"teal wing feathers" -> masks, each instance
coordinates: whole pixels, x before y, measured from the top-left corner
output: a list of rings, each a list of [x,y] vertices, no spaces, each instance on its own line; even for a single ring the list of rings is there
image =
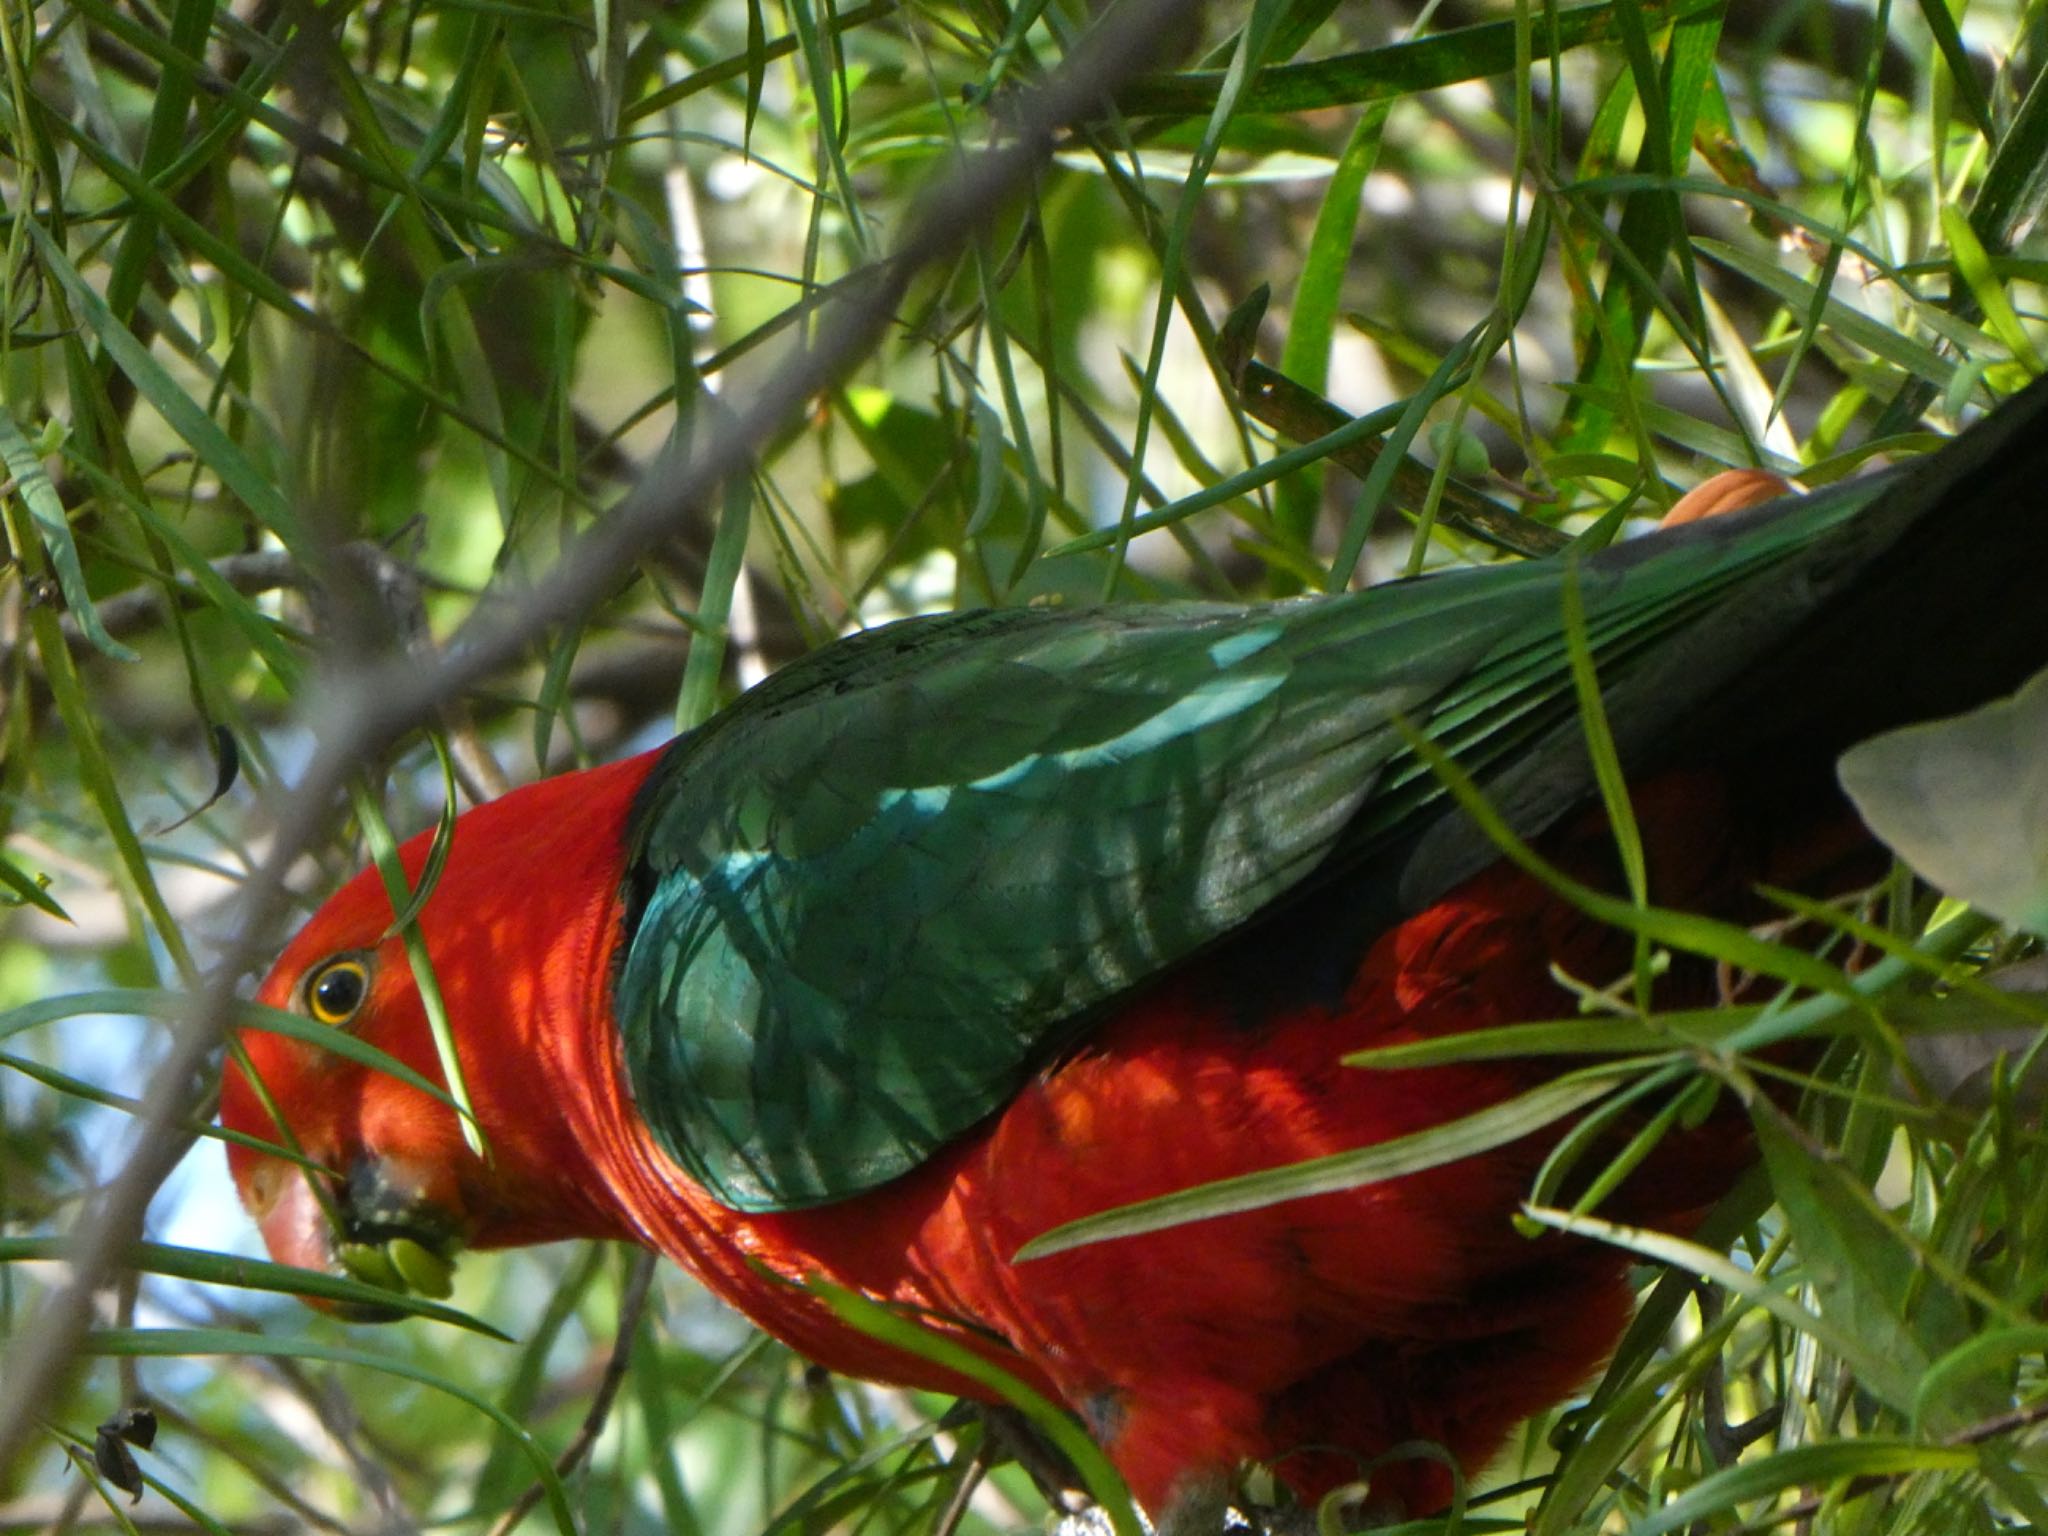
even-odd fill
[[[840,1197],[900,1174],[998,1105],[1059,1023],[1128,988],[1246,919],[1305,876],[1326,853],[1400,741],[1391,719],[1426,706],[1443,672],[1461,670],[1486,644],[1483,631],[1447,635],[1444,650],[1360,679],[1315,646],[1330,609],[1290,611],[1179,607],[1065,613],[1025,610],[912,622],[862,637],[676,747],[644,824],[643,857],[654,876],[620,982],[619,1003],[629,1068],[644,1113],[674,1153],[723,1200],[750,1210]]]
[[[1069,1038],[1095,1008],[1226,934],[1311,877],[1351,871],[1445,819],[1442,791],[1407,743],[1405,721],[1485,777],[1546,754],[1568,764],[1521,798],[1524,830],[1587,793],[1562,623],[1561,565],[1533,563],[1464,572],[1347,596],[1250,607],[1186,604],[996,611],[913,620],[854,637],[787,668],[670,750],[651,777],[631,829],[633,926],[615,997],[629,1076],[641,1111],[662,1144],[724,1204],[757,1212],[848,1198],[908,1171],[1004,1103],[1036,1061]],[[1801,502],[1783,515],[1722,520],[1586,562],[1580,574],[1590,640],[1610,686],[1683,653],[1688,626],[1759,591],[1748,639],[1765,642],[1778,602],[1767,589],[1874,491],[1867,483]],[[1454,856],[1432,877],[1439,887],[1459,874]]]

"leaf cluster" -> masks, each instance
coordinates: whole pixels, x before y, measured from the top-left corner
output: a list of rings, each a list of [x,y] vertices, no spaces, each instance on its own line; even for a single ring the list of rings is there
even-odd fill
[[[368,1338],[285,1301],[229,1197],[207,1119],[221,1051],[186,998],[231,987],[304,904],[447,808],[691,725],[782,661],[862,625],[916,611],[1178,595],[1267,598],[1606,541],[1721,467],[1770,467],[1816,485],[1927,447],[2040,369],[2048,119],[2037,9],[2006,0],[1766,7],[1702,0],[1337,5],[1331,0],[1155,6],[1143,46],[1088,63],[1133,0],[1098,9],[1057,0],[682,0],[666,8],[491,0],[316,7],[300,0],[49,0],[0,6],[0,522],[0,1526],[63,1529],[181,1519],[209,1529],[667,1529],[691,1535],[1022,1528],[1047,1510],[1015,1435],[928,1401],[818,1379],[665,1273],[650,1288],[606,1251],[546,1252],[466,1265],[452,1308]],[[1991,1004],[1953,968],[2007,957],[1984,929],[1935,928],[1903,883],[1856,929],[1839,913],[1785,940],[1733,936],[1623,902],[1645,977],[1675,945],[1804,985],[1709,1017],[1659,1017],[1632,978],[1585,978],[1588,1015],[1458,1047],[1599,1056],[1590,1076],[1343,1177],[1380,1176],[1563,1116],[1629,1105],[1668,1127],[1733,1094],[1757,1106],[1765,1174],[1692,1246],[1609,1227],[1562,1196],[1603,1182],[1561,1161],[1528,1214],[1636,1247],[1646,1260],[1642,1318],[1589,1398],[1532,1431],[1508,1488],[1465,1510],[1459,1529],[1981,1531],[2048,1527],[2039,1481],[2045,1172],[2024,1074],[1999,1068],[1972,1109],[1920,1094],[1903,1035]],[[146,1402],[158,1418],[134,1512],[95,1459],[97,1427]],[[348,732],[364,691],[397,675],[419,680],[406,730]],[[1793,1092],[1765,1097],[1770,1043],[1801,1034],[1834,1041]],[[1833,970],[1846,933],[1897,952],[1850,982]],[[672,471],[717,449],[739,466],[713,486]],[[978,216],[930,227],[961,187]]]

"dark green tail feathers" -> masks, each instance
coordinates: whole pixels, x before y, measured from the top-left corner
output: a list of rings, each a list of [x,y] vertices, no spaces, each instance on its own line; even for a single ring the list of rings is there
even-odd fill
[[[665,1146],[723,1203],[754,1212],[846,1199],[906,1172],[1002,1105],[1037,1061],[1075,1036],[1104,1004],[1228,934],[1309,881],[1394,916],[1426,905],[1495,856],[1403,737],[1406,721],[1458,760],[1525,837],[1593,796],[1563,633],[1563,565],[1547,560],[1463,571],[1337,597],[1255,606],[1188,604],[994,611],[911,620],[843,641],[792,665],[670,749],[651,775],[631,827],[631,935],[615,1002],[639,1108]],[[1689,761],[1824,761],[1876,730],[1980,703],[2048,662],[2048,384],[2037,383],[1937,455],[1813,495],[1635,540],[1582,562],[1586,628],[1621,758],[1631,774]]]

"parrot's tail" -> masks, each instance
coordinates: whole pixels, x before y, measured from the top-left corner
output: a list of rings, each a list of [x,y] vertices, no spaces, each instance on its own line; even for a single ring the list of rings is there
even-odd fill
[[[1614,576],[1682,602],[1687,579],[1710,579],[1717,553],[1757,549],[1775,522],[1785,543],[1686,622],[1650,640],[1642,654],[1602,683],[1621,765],[1635,783],[1672,771],[1716,773],[1740,802],[1783,817],[1788,826],[1817,826],[1846,814],[1834,767],[1846,749],[1887,729],[1965,711],[2014,690],[2048,664],[2048,380],[2042,378],[1940,450],[1892,472],[1879,489],[1867,479],[1697,522],[1618,546],[1585,562],[1587,590]],[[1520,836],[1535,836],[1597,794],[1582,723],[1574,714],[1482,781],[1489,799]],[[1422,832],[1401,862],[1400,909],[1418,911],[1499,855],[1490,838],[1465,816],[1449,814]]]

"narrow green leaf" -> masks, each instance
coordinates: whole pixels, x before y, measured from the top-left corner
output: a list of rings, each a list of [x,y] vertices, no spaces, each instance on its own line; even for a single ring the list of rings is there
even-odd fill
[[[1852,985],[1836,968],[1797,948],[1770,942],[1737,925],[1699,915],[1652,907],[1639,910],[1632,903],[1609,897],[1570,878],[1548,864],[1521,840],[1485,799],[1462,768],[1434,742],[1411,729],[1403,733],[1409,745],[1485,835],[1511,861],[1591,917],[1650,940],[1842,999],[1855,996]]]
[[[354,1279],[248,1257],[155,1242],[136,1241],[123,1250],[119,1262],[126,1267],[161,1277],[246,1291],[259,1291],[382,1307],[455,1326],[502,1343],[514,1342],[508,1335],[462,1311],[415,1295],[372,1286]],[[71,1256],[72,1242],[67,1237],[0,1236],[0,1264],[18,1262],[63,1262]]]
[[[1606,398],[1628,394],[1628,381],[1652,315],[1661,313],[1701,365],[1709,383],[1718,389],[1718,379],[1696,334],[1697,305],[1676,310],[1663,295],[1663,272],[1675,249],[1679,249],[1687,296],[1698,288],[1682,247],[1683,209],[1671,184],[1690,158],[1693,131],[1711,74],[1722,14],[1718,7],[1691,13],[1676,19],[1661,67],[1652,50],[1644,9],[1617,3],[1617,27],[1645,123],[1635,169],[1649,179],[1644,189],[1628,195],[1610,247],[1615,258],[1596,300],[1597,321],[1586,336],[1587,354],[1577,380],[1589,393],[1574,398],[1565,447],[1572,452],[1604,449],[1615,418]],[[1597,218],[1588,221],[1589,232],[1606,240],[1606,225]]]
[[[145,499],[124,502],[191,577],[200,594],[241,633],[281,687],[290,693],[303,673],[297,659],[280,634],[278,625],[220,576],[210,562],[172,521],[161,516]]]
[[[0,1066],[64,1095],[127,1115],[137,1115],[143,1112],[144,1101],[133,1096],[118,1093],[63,1072],[44,1062],[0,1051]],[[180,1122],[180,1128],[200,1138],[217,1141],[226,1146],[241,1146],[281,1159],[312,1172],[326,1171],[319,1163],[296,1152],[293,1148],[247,1133],[231,1130],[213,1121],[185,1120]]]
[[[798,52],[799,38],[794,33],[768,42],[756,52],[751,43],[746,51],[660,87],[621,111],[621,125],[626,128],[643,119],[661,113],[688,98],[734,80],[751,77],[752,71]],[[834,38],[897,13],[901,0],[869,0],[864,4],[833,13],[826,26]]]
[[[1347,1065],[1378,1070],[1412,1069],[1468,1061],[1510,1060],[1559,1055],[1631,1055],[1700,1047],[1716,1048],[1762,1012],[1759,1007],[1706,1009],[1635,1016],[1605,1015],[1519,1023],[1409,1041],[1352,1052],[1341,1058]]]
[[[414,925],[434,891],[445,865],[452,843],[456,820],[459,789],[453,762],[445,735],[437,730],[428,735],[441,770],[443,798],[429,850],[409,898],[386,930],[387,935],[400,932]]]
[[[1005,444],[1001,418],[977,393],[971,401],[977,457],[976,498],[963,533],[963,539],[974,539],[985,530],[1001,503],[1003,450]]]
[[[1194,432],[1179,416],[1167,399],[1163,397],[1155,404],[1155,416],[1162,434],[1179,465],[1199,484],[1213,484],[1223,478],[1221,472],[1205,453]],[[1267,521],[1254,502],[1248,501],[1236,510],[1250,526],[1263,528]],[[1143,388],[1143,376],[1135,361],[1126,354],[1122,358],[1126,375],[1136,388]]]
[[[1520,1526],[1527,1536],[1558,1536],[1599,1526],[1583,1519],[1594,1498],[1613,1478],[1627,1456],[1661,1429],[1661,1419],[1690,1404],[1691,1383],[1708,1371],[1721,1369],[1720,1353],[1745,1316],[1740,1309],[1731,1309],[1683,1353],[1658,1352],[1631,1375],[1624,1375],[1631,1338],[1626,1338],[1587,1410],[1596,1416],[1591,1430],[1572,1437],[1550,1479],[1538,1510]],[[1632,1331],[1662,1322],[1657,1334],[1660,1341],[1676,1321],[1677,1309],[1666,1298],[1691,1292],[1690,1277],[1668,1270],[1639,1311]]]
[[[1296,289],[1279,372],[1317,394],[1325,393],[1335,327],[1344,281],[1350,271],[1364,187],[1376,161],[1390,104],[1377,104],[1362,111],[1341,151],[1319,208]],[[1282,482],[1276,501],[1276,520],[1283,536],[1307,543],[1320,509],[1323,476],[1313,467],[1296,479]]]
[[[1817,1309],[1836,1330],[1858,1341],[1858,1353],[1853,1359],[1865,1388],[1901,1410],[1909,1408],[1931,1358],[1914,1322],[1907,1317],[1905,1291],[1919,1269],[1900,1234],[1858,1199],[1869,1195],[1842,1164],[1816,1157],[1812,1148],[1795,1140],[1776,1114],[1765,1110],[1755,1116],[1758,1137],[1775,1196],[1791,1224],[1805,1276],[1813,1291]],[[1959,1314],[1943,1309],[1950,1322]]]
[[[383,355],[381,350],[336,330],[322,314],[306,309],[288,289],[247,257],[233,242],[194,219],[147,184],[136,181],[133,172],[82,133],[72,129],[71,142],[151,212],[169,233],[214,264],[237,290],[252,294],[293,324],[306,328],[325,342],[336,346],[431,407],[470,429],[554,489],[573,496],[576,485],[534,454],[528,446],[513,440],[472,415],[461,399],[445,396]],[[606,275],[639,292],[636,280],[608,271]],[[676,303],[674,293],[663,293],[652,301]],[[474,210],[456,210],[465,217],[474,217]],[[530,228],[510,231],[531,236]]]
[[[1584,396],[1612,412],[1631,407],[1645,431],[1719,463],[1731,465],[1755,465],[1789,477],[1800,475],[1800,466],[1735,432],[1704,421],[1684,411],[1635,397],[1627,391],[1601,391],[1595,386],[1567,386],[1573,396]]]
[[[750,477],[736,473],[725,485],[719,522],[714,534],[697,613],[698,627],[692,635],[676,709],[676,727],[679,732],[693,729],[709,718],[717,706],[733,598],[743,570],[750,525],[753,489]]]
[[[2037,71],[1987,169],[1971,210],[1972,227],[1987,250],[2002,255],[2013,247],[2021,232],[2033,226],[2048,207],[2048,72]]]
[[[550,760],[554,727],[567,706],[573,669],[585,631],[584,624],[573,622],[564,626],[550,646],[541,685],[535,696],[531,739],[535,763],[545,772]]]
[[[1470,329],[1448,350],[1422,388],[1404,404],[1399,419],[1382,444],[1380,457],[1362,484],[1324,582],[1326,591],[1340,591],[1350,583],[1383,499],[1429,411],[1437,401],[1450,395],[1464,381],[1467,363],[1483,337],[1491,328],[1491,318]],[[1428,526],[1419,524],[1417,555]],[[1417,564],[1411,557],[1411,575]]]
[[[1161,280],[1152,316],[1150,341],[1132,436],[1131,456],[1134,464],[1142,464],[1160,394],[1158,386],[1174,307],[1181,295],[1186,245],[1203,202],[1199,195],[1244,92],[1265,66],[1267,49],[1287,9],[1286,0],[1253,0],[1249,17],[1240,32],[1204,129],[1201,143],[1181,181],[1177,203],[1160,256]],[[1136,476],[1127,476],[1113,553],[1105,578],[1104,599],[1111,597],[1121,576],[1129,541],[1134,534],[1142,492]]]
[[[1272,1206],[1289,1200],[1353,1190],[1474,1156],[1538,1131],[1614,1091],[1617,1071],[1609,1066],[1567,1075],[1487,1108],[1431,1128],[1355,1150],[1231,1178],[1122,1206],[1061,1225],[1028,1241],[1012,1258],[1019,1264],[1076,1248]]]
[[[1912,1404],[1911,1423],[1918,1434],[1937,1429],[1953,1431],[1977,1416],[1981,1402],[1959,1403],[1955,1400],[1983,1397],[1988,1386],[1990,1395],[2011,1400],[2013,1367],[2025,1358],[2048,1353],[2048,1324],[1996,1328],[1960,1342],[1925,1369]]]
[[[528,258],[477,258],[469,255],[435,270],[422,287],[419,302],[420,328],[431,372],[438,372],[442,354],[471,420],[480,425],[477,438],[500,517],[509,527],[514,501],[507,458],[498,446],[507,440],[505,407],[496,370],[484,344],[482,332],[463,285],[519,268]]]
[[[66,607],[87,639],[98,649],[119,661],[137,661],[137,652],[113,639],[106,631],[91,600],[65,510],[34,446],[30,443],[11,414],[0,409],[0,460],[39,532]]]
[[[987,241],[976,242],[976,266],[982,289],[984,344],[994,368],[1001,395],[1008,436],[1023,485],[1026,508],[1025,530],[1009,563],[1006,587],[996,595],[1003,596],[1021,582],[1042,545],[1049,507],[1047,490],[1040,472],[1032,428],[1032,417],[1019,388],[1013,361],[1010,332],[1000,300],[1004,280],[993,262]],[[984,483],[981,494],[987,495],[988,483]],[[976,404],[983,404],[977,392]]]
[[[1602,697],[1588,636],[1577,561],[1566,562],[1562,593],[1564,631],[1583,737],[1614,838],[1631,902],[1640,913],[1648,909],[1648,879],[1644,849]],[[1635,948],[1636,993],[1639,1010],[1649,1010],[1651,982],[1648,939],[1638,932]]]
[[[1242,98],[1239,110],[1251,113],[1296,113],[1402,97],[1512,71],[1516,61],[1516,22],[1498,21],[1470,26],[1407,42],[1316,61],[1266,69]],[[1119,90],[1117,104],[1126,114],[1194,118],[1210,110],[1219,98],[1225,77],[1218,71],[1196,71],[1167,76],[1142,77]],[[1622,5],[1603,4],[1557,9],[1554,23],[1535,35],[1539,58],[1616,37]],[[1645,0],[1634,7],[1654,27],[1719,9],[1723,0]]]
[[[172,1022],[191,1009],[193,998],[181,992],[151,988],[113,988],[92,990],[38,999],[0,1013],[0,1039],[65,1019],[95,1015],[137,1016]],[[398,1060],[355,1036],[294,1013],[251,1002],[237,1002],[233,1017],[237,1027],[271,1032],[293,1037],[401,1081],[454,1108],[446,1091]]]
[[[1024,0],[1011,8],[1003,35],[992,52],[979,84],[974,88],[976,101],[984,103],[991,100],[1007,75],[1011,62],[1023,45],[1026,36],[1046,10],[1047,0]]]
[[[786,0],[786,8],[804,56],[806,80],[817,125],[818,146],[837,191],[840,210],[855,248],[866,253],[873,244],[845,152],[849,126],[843,114],[848,105],[844,98],[846,79],[838,65],[836,48],[828,48],[828,35],[819,23],[818,13],[811,0]]]
[[[456,1109],[466,1143],[481,1159],[490,1160],[486,1137],[469,1095],[458,1044],[425,941],[415,920],[401,929],[413,977],[447,1086],[446,1093],[435,1095]],[[350,783],[350,797],[356,817],[395,914],[415,911],[410,882],[400,857],[399,845],[373,796],[359,777]]]
[[[114,315],[37,220],[25,217],[21,224],[35,244],[43,267],[59,282],[104,350],[133,382],[141,394],[221,480],[224,486],[291,550],[303,547],[298,519],[276,486],[198,405]]]
[[[1064,542],[1046,551],[1045,558],[1050,559],[1112,546],[1122,539],[1179,523],[1195,513],[1234,500],[1297,469],[1327,457],[1345,445],[1381,434],[1399,421],[1411,402],[1405,399],[1355,419],[1324,436],[1273,457],[1216,483],[1211,487],[1134,518],[1127,525],[1110,526]]]
[[[1968,288],[1997,337],[2032,374],[2038,375],[2044,368],[2043,359],[2023,327],[2002,284],[1991,270],[1989,259],[1968,218],[1952,203],[1941,207],[1941,223],[1950,245],[1951,255],[1961,279]]]
[[[76,780],[111,845],[124,896],[147,920],[163,950],[182,977],[189,980],[195,975],[192,957],[182,929],[168,908],[124,801],[115,768],[108,753],[99,716],[52,608],[45,605],[27,607],[28,624],[48,688],[74,752]],[[0,513],[17,560],[31,573],[40,574],[40,542],[22,511],[12,501],[0,503]]]
[[[0,855],[0,885],[12,892],[19,902],[32,906],[50,916],[68,924],[73,921],[65,910],[49,893],[43,880],[29,874],[4,855]]]
[[[150,101],[150,115],[139,167],[142,178],[157,181],[177,157],[187,135],[186,123],[194,95],[196,70],[187,62],[203,56],[215,9],[215,0],[172,0],[168,41],[177,56],[162,65]],[[158,225],[145,213],[127,220],[108,272],[105,301],[110,312],[124,326],[130,318],[156,256]]]
[[[1989,103],[1984,94],[1974,66],[1946,0],[1920,0],[1920,12],[1934,39],[1954,91],[1972,122],[1987,144],[1997,144],[1997,134]]]
[[[746,0],[747,8],[745,51],[745,104],[742,141],[743,153],[751,159],[753,134],[763,91],[770,52],[766,37],[763,0]]]

